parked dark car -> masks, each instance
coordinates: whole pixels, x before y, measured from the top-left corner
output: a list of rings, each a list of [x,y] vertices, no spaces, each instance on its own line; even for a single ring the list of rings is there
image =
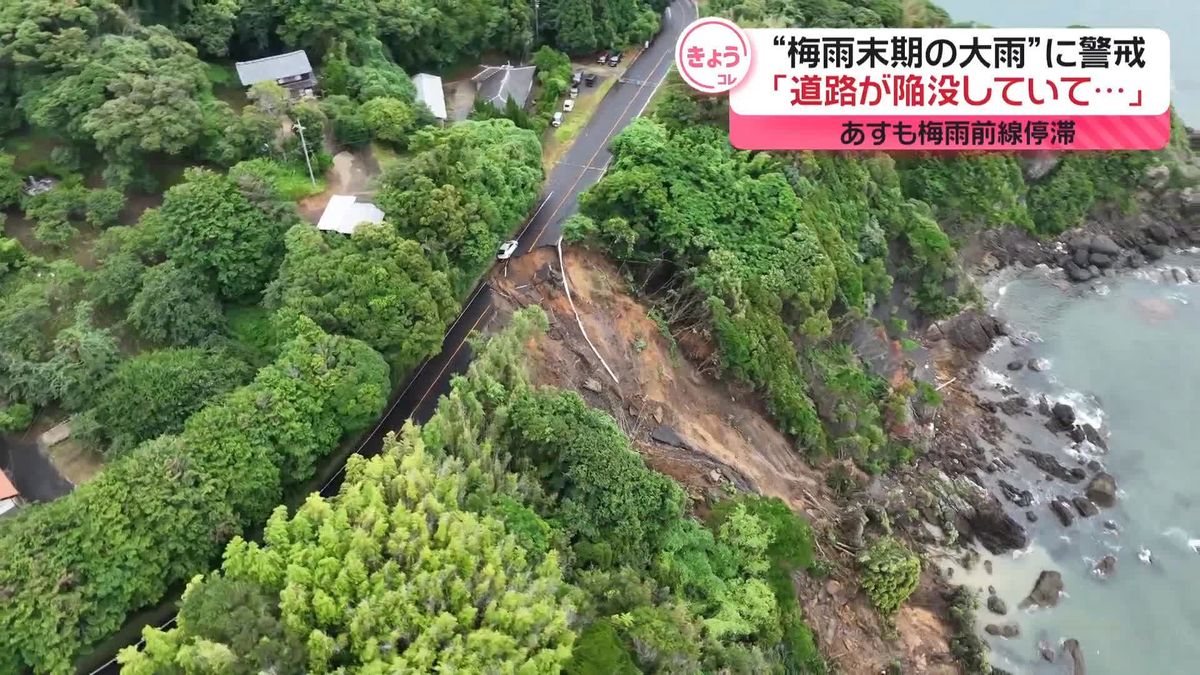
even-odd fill
[[[597,80],[597,75],[594,73],[590,73],[585,76],[584,83],[585,81],[586,86],[590,87],[594,86]]]
[[[602,65],[608,62],[609,56],[609,52],[604,52],[599,55],[597,62]]]
[[[608,66],[612,67],[616,67],[620,62],[623,55],[619,52],[613,52],[608,58],[607,62]]]

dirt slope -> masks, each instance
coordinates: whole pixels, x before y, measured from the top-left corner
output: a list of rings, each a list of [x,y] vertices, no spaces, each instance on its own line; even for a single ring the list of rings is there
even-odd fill
[[[697,513],[707,510],[708,496],[739,489],[778,497],[813,523],[818,532],[835,528],[838,507],[819,470],[808,465],[787,439],[773,427],[756,394],[735,383],[719,381],[703,373],[681,354],[677,339],[691,355],[708,345],[703,335],[666,335],[637,300],[627,293],[626,283],[613,263],[592,252],[570,248],[563,251],[572,297],[588,337],[619,382],[615,382],[584,338],[564,291],[557,252],[548,247],[510,262],[492,280],[502,314],[530,304],[540,304],[551,319],[549,335],[529,347],[530,368],[537,383],[577,390],[591,405],[610,411],[652,467],[674,478],[686,487]],[[928,577],[897,618],[893,640],[879,638],[885,631],[859,591],[849,570],[850,557],[819,537],[819,554],[835,564],[831,579],[802,579],[796,584],[809,622],[819,635],[823,652],[845,673],[876,673],[895,659],[910,673],[954,673],[958,669],[947,665],[949,630],[941,620],[942,601]]]

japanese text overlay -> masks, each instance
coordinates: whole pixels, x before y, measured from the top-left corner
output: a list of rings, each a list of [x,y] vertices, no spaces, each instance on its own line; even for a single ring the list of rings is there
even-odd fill
[[[1170,131],[1170,44],[1166,32],[1156,29],[1116,28],[1045,29],[742,29],[724,21],[683,32],[676,49],[677,68],[692,87],[711,93],[729,91],[731,143],[742,149],[887,150],[1115,150],[1160,149],[1168,143]]]

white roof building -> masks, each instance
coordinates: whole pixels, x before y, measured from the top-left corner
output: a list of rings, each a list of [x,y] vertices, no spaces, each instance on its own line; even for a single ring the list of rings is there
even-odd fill
[[[447,119],[447,113],[443,88],[441,78],[435,75],[424,73],[419,73],[411,79],[416,88],[416,100],[426,105],[435,117],[443,121]]]
[[[366,202],[359,202],[354,195],[334,195],[330,199],[317,224],[318,230],[333,231],[345,234],[351,234],[363,223],[381,223],[384,219],[384,213],[374,205]]]

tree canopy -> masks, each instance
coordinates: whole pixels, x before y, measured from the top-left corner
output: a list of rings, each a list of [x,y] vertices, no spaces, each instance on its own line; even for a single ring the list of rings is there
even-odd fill
[[[297,224],[286,235],[287,254],[279,276],[268,293],[267,305],[309,316],[328,330],[356,337],[383,353],[399,372],[404,372],[438,350],[444,331],[458,311],[446,275],[434,266],[417,243],[400,237],[390,225],[379,225],[362,224],[347,240],[338,235],[324,235],[310,224]]]
[[[211,278],[220,297],[227,300],[254,299],[274,276],[283,256],[285,232],[298,220],[293,207],[281,203],[268,187],[247,175],[240,186],[233,178],[208,170],[195,169],[187,171],[183,182],[166,191],[158,216],[162,219],[158,226],[164,249],[180,265],[205,274]]]
[[[108,378],[95,396],[94,414],[103,438],[107,441],[110,454],[119,454],[160,435],[180,433],[186,419],[212,398],[244,383],[252,375],[247,365],[224,354],[191,348],[144,352],[120,364]]]
[[[539,191],[543,175],[540,148],[536,135],[504,119],[462,122],[446,129],[430,129],[417,132],[410,141],[411,155],[384,173],[376,200],[401,236],[413,239],[450,269],[455,292],[464,294],[494,256],[497,245],[509,237],[528,214]]]
[[[224,543],[251,524],[262,522],[282,497],[282,489],[310,476],[314,459],[334,445],[342,435],[362,429],[384,405],[389,390],[386,366],[378,355],[360,342],[324,333],[309,320],[298,320],[276,363],[261,370],[252,383],[210,403],[189,418],[179,436],[165,435],[144,443],[67,496],[36,508],[24,509],[0,523],[0,586],[8,597],[0,606],[0,671],[66,672],[83,649],[114,632],[131,612],[160,600],[170,586],[207,569]]]
[[[257,672],[281,669],[301,644],[307,669],[316,673],[338,670],[433,672],[440,670],[530,672],[554,672],[569,657],[574,635],[568,624],[569,604],[562,598],[563,582],[555,553],[534,559],[499,520],[464,508],[466,482],[459,463],[450,459],[437,460],[425,450],[417,429],[408,427],[399,438],[390,438],[382,455],[369,459],[351,457],[344,489],[332,503],[313,494],[291,519],[281,506],[267,523],[262,546],[236,538],[227,548],[221,572],[193,582],[186,594],[177,629],[167,633],[147,632],[147,650],[127,649],[120,658],[130,673],[197,672]],[[241,594],[215,595],[232,583],[271,599],[232,636],[226,611],[194,611],[202,594],[209,602],[240,599]],[[224,606],[229,613],[250,609],[241,602]],[[261,626],[280,626],[266,633]]]

